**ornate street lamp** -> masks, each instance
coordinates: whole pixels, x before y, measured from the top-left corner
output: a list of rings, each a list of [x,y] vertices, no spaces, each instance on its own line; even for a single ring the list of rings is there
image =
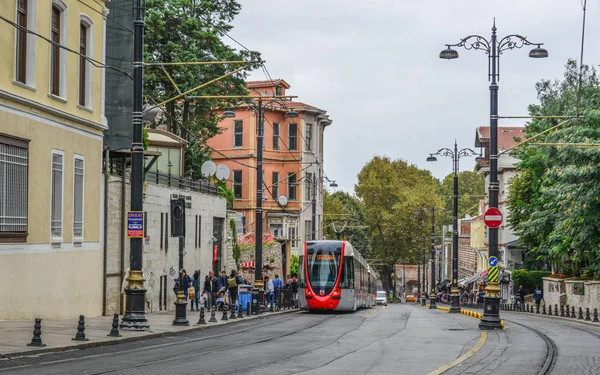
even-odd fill
[[[500,78],[500,57],[504,51],[518,49],[527,46],[537,46],[528,53],[530,58],[548,58],[548,51],[541,47],[544,43],[532,43],[525,37],[518,34],[507,35],[498,41],[496,33],[495,18],[490,41],[479,35],[470,35],[462,39],[456,44],[446,44],[447,48],[440,53],[440,58],[448,60],[458,58],[458,52],[451,47],[463,47],[468,50],[482,50],[488,57],[488,78],[491,82],[489,87],[490,93],[490,146],[489,161],[490,165],[489,186],[489,207],[498,207],[498,199],[499,185],[497,177],[498,157],[498,82]],[[480,329],[502,329],[501,321],[499,315],[499,291],[498,280],[489,280],[484,298],[484,313],[479,325]],[[489,228],[488,236],[489,242],[489,256],[498,256],[498,228]]]
[[[459,196],[458,187],[459,159],[462,157],[468,157],[478,154],[470,148],[464,148],[459,151],[455,140],[454,148],[453,150],[446,148],[439,149],[436,153],[431,154],[426,160],[432,162],[437,161],[437,158],[433,155],[438,155],[452,158],[453,162],[453,229],[452,252],[452,273],[451,306],[449,312],[452,313],[460,313],[459,294],[457,280],[458,282],[458,200]],[[434,256],[434,250],[432,250],[432,256]]]

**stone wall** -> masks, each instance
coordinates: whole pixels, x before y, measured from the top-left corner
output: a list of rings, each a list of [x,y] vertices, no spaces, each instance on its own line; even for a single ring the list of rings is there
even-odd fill
[[[570,279],[543,278],[543,284],[544,300],[546,304],[550,305],[559,304],[567,304],[571,306],[580,307],[584,310],[588,307],[592,312],[594,308],[600,309],[600,281],[585,281]],[[575,294],[575,284],[583,284],[583,295]]]
[[[173,310],[175,297],[173,290],[174,279],[178,277],[178,249],[179,239],[170,236],[170,201],[173,194],[186,197],[186,234],[184,246],[184,267],[191,276],[195,270],[201,271],[201,281],[213,267],[213,247],[218,241],[217,237],[221,237],[221,253],[223,265],[232,266],[232,238],[227,217],[232,214],[226,211],[226,199],[213,195],[193,192],[154,184],[147,181],[144,186],[144,209],[146,213],[145,234],[143,253],[143,264],[145,279],[147,311]],[[121,208],[121,177],[111,176],[109,181],[107,230],[108,234],[107,309],[109,313],[122,311],[122,270],[129,268],[129,239],[125,238],[123,250],[120,241],[126,236]],[[213,233],[213,223],[220,218],[224,219],[224,229],[222,233]],[[125,202],[125,212],[129,210],[130,192],[128,183],[126,183]]]
[[[286,258],[290,259],[290,250],[289,241],[283,242],[274,242],[270,244],[263,244],[263,265],[270,265],[269,269],[263,272],[263,277],[268,276],[272,279],[277,273],[283,280],[289,273],[289,260],[287,261],[288,265],[284,265],[284,251],[286,254]],[[253,246],[242,249],[240,263],[255,261],[255,249]],[[254,270],[240,270],[241,276],[253,282],[255,278]]]

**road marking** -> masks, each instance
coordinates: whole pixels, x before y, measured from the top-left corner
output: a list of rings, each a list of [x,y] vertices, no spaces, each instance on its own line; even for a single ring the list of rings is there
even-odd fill
[[[478,352],[484,345],[487,338],[487,332],[483,331],[476,345],[470,350],[466,353],[461,356],[448,364],[441,367],[436,370],[429,373],[428,375],[440,375],[454,367],[463,362]]]
[[[368,318],[368,317],[378,311],[376,310],[374,310],[370,312],[365,315],[363,315],[363,318]]]

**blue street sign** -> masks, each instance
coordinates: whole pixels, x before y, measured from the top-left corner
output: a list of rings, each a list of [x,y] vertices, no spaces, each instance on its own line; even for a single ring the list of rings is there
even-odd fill
[[[489,258],[489,262],[488,263],[490,267],[496,267],[498,263],[498,259],[497,258],[492,256],[492,257]]]
[[[144,215],[143,211],[129,211],[127,214],[127,237],[132,238],[144,238],[144,229],[143,224]]]

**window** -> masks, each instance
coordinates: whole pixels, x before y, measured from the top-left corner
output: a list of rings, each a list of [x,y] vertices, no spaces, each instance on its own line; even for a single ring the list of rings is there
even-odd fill
[[[273,123],[273,150],[279,150],[280,148],[279,144],[280,130],[280,124],[278,123]]]
[[[82,156],[75,156],[74,165],[74,177],[73,200],[74,198],[73,207],[74,211],[73,216],[73,235],[74,241],[83,239],[84,221],[84,171],[85,163]]]
[[[305,241],[309,241],[312,240],[312,224],[311,220],[305,220]]]
[[[270,224],[270,228],[272,235],[276,238],[284,237],[283,236],[283,224]]]
[[[234,120],[234,147],[242,147],[243,145],[243,121],[241,120]]]
[[[52,158],[51,189],[51,237],[52,241],[62,241],[63,237],[63,197],[64,177],[63,173],[64,159],[64,154],[59,151],[52,151]]]
[[[288,200],[293,201],[297,199],[296,192],[296,174],[294,173],[288,173]]]
[[[17,0],[17,25],[21,28],[16,30],[16,81],[23,83],[27,83],[27,43],[28,35],[24,29],[28,27],[28,0]]]
[[[284,95],[282,94],[283,90],[282,92],[282,87],[280,86],[276,86],[276,95],[279,96]]]
[[[51,39],[55,44],[51,46],[51,59],[50,63],[51,67],[50,78],[50,89],[52,95],[60,96],[60,58],[61,28],[61,10],[55,5],[52,6],[51,27]]]
[[[27,220],[28,206],[28,140],[26,140],[0,135],[0,242],[25,242],[27,234],[28,226]]]
[[[311,194],[313,183],[313,178],[314,174],[312,173],[306,173],[306,177],[305,190],[304,188],[305,193],[305,197],[304,197],[306,201],[310,201],[311,199]]]
[[[237,199],[242,199],[242,171],[240,170],[237,170],[233,171],[233,186],[234,198]]]
[[[88,75],[87,62],[86,58],[88,55],[88,31],[89,25],[81,21],[80,26],[80,44],[79,51],[80,55],[79,60],[79,106],[88,106],[88,96],[87,92],[88,88]]]
[[[272,172],[272,184],[271,189],[273,198],[276,200],[279,198],[279,172]]]
[[[313,129],[313,125],[311,124],[306,124],[306,137],[305,135],[306,140],[306,144],[307,150],[309,150],[310,151],[312,147]]]
[[[293,151],[297,150],[297,124],[289,124],[288,127],[288,150]]]
[[[296,248],[298,247],[297,228],[298,227],[293,226],[289,226],[288,229],[288,238],[291,242],[291,244],[292,248]]]

